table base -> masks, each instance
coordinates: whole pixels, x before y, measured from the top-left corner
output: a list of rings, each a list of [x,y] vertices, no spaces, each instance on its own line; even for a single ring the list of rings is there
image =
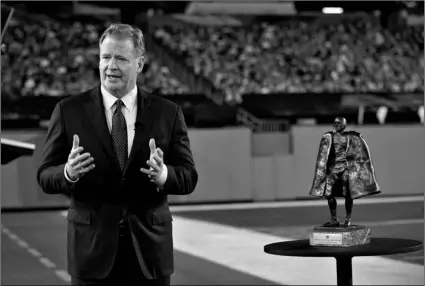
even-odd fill
[[[335,257],[336,261],[337,275],[337,285],[340,286],[351,286],[353,285],[352,274],[352,257]]]

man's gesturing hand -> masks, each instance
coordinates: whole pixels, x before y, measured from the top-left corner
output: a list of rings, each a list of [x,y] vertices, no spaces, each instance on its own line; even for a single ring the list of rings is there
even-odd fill
[[[156,148],[155,140],[154,139],[150,139],[149,143],[150,151],[150,159],[146,162],[149,167],[150,165],[149,169],[142,168],[140,169],[143,173],[147,174],[151,181],[152,182],[157,182],[164,170],[163,156],[163,152],[160,148]]]
[[[95,164],[91,164],[94,160],[89,153],[79,154],[85,149],[79,145],[79,139],[78,135],[74,135],[73,140],[73,146],[71,151],[68,157],[68,160],[65,167],[68,177],[73,181],[77,180],[85,174],[95,168]]]

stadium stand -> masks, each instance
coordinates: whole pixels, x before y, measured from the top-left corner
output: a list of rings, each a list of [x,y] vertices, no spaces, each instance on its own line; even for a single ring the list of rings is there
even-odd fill
[[[28,14],[21,11],[17,11],[11,21],[4,40],[7,44],[7,53],[2,58],[2,93],[4,97],[39,96],[43,95],[54,96],[72,95],[88,89],[95,85],[99,81],[98,64],[98,42],[100,34],[111,23],[95,24],[89,24],[78,22],[59,22],[51,18],[41,15]],[[143,76],[138,80],[146,88],[160,94],[171,94],[189,92],[188,87],[177,80],[170,72],[167,67],[160,65],[152,53],[148,53]]]
[[[166,25],[155,29],[154,36],[184,58],[185,63],[192,68],[194,73],[207,77],[216,87],[225,91],[228,100],[234,99],[241,103],[243,94],[254,93],[269,93],[282,92],[293,93],[312,92],[316,93],[325,92],[423,92],[423,26],[410,27],[398,32],[392,32],[381,27],[375,16],[359,15],[355,17],[336,17],[323,23],[296,18],[277,23],[258,22],[249,27],[208,27],[189,25],[184,26]]]
[[[227,123],[236,121],[227,119],[235,117],[253,130],[264,130],[284,131],[293,123],[304,118],[314,118],[315,123],[330,122],[337,113],[344,114],[350,122],[365,123],[378,123],[375,113],[383,105],[388,107],[387,118],[402,122],[419,120],[418,110],[424,103],[418,97],[424,90],[423,25],[409,25],[400,29],[393,29],[384,24],[381,16],[370,13],[358,13],[327,17],[219,16],[208,16],[206,22],[195,15],[168,15],[164,12],[155,13],[152,9],[136,16],[135,23],[143,29],[148,49],[147,62],[138,82],[146,89],[179,102],[187,107],[185,115],[200,118],[205,115],[210,123],[217,119],[212,110],[223,115]],[[86,15],[83,20],[59,20],[50,16],[26,12],[17,9],[3,42],[7,44],[7,52],[2,57],[2,95],[6,103],[20,99],[20,104],[2,104],[2,119],[11,119],[21,117],[45,119],[51,111],[53,103],[64,96],[71,96],[98,84],[98,40],[100,34],[111,22],[92,19]],[[193,110],[201,101],[201,115],[195,115]],[[131,7],[127,7],[126,15],[131,19],[135,12],[129,13]],[[34,114],[28,111],[33,106],[40,106]],[[215,104],[205,98],[193,100],[195,96],[212,98]],[[402,114],[403,121],[393,114]],[[54,96],[55,100],[41,98]],[[35,104],[34,97],[40,102]]]

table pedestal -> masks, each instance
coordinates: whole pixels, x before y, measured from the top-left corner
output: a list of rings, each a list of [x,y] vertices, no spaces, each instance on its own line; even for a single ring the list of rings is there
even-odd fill
[[[337,285],[340,286],[352,286],[352,257],[335,257],[336,261],[337,275]]]

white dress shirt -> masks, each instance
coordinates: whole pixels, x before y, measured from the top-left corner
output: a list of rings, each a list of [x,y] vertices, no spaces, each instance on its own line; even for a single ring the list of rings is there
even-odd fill
[[[121,98],[122,101],[126,107],[121,110],[125,118],[127,126],[128,146],[128,157],[130,153],[133,143],[135,132],[135,125],[137,113],[137,86],[135,86],[130,92]],[[101,90],[107,123],[109,131],[110,133],[112,129],[112,119],[115,108],[114,104],[118,99],[107,91],[102,85]]]
[[[135,87],[127,94],[121,98],[121,99],[125,106],[121,110],[125,118],[127,126],[128,146],[128,157],[130,154],[133,143],[135,134],[135,125],[137,114],[137,84]],[[112,119],[115,109],[114,105],[117,98],[111,94],[101,85],[101,91],[106,118],[109,131],[110,133],[112,129]],[[164,185],[168,175],[168,170],[165,164],[164,165],[163,171],[158,180],[157,184],[160,186]],[[64,171],[66,179],[70,182],[74,183],[79,180],[73,181],[68,177],[66,170],[66,165]]]

